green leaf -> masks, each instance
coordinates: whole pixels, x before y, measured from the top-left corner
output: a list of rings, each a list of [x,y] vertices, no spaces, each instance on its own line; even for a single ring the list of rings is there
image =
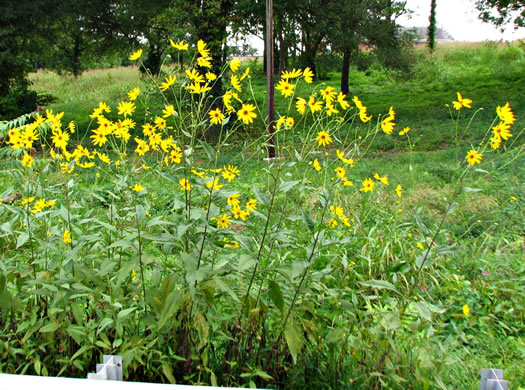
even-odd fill
[[[97,335],[105,329],[105,328],[110,326],[114,324],[114,322],[113,318],[111,318],[105,317],[101,322],[98,328],[96,333]],[[120,316],[120,313],[119,314]]]
[[[29,239],[29,234],[27,233],[23,233],[19,235],[17,239],[16,249],[17,249],[23,246]]]
[[[44,326],[39,330],[41,333],[52,332],[56,331],[60,326],[60,324],[56,322],[52,322]]]
[[[173,377],[173,372],[170,364],[166,362],[162,362],[162,369],[163,373],[171,384],[176,384],[176,380],[174,376]]]
[[[279,285],[274,281],[269,280],[271,281],[267,282],[269,283],[268,290],[269,288],[269,294],[270,298],[277,308],[283,313],[284,307],[284,302],[282,293]]]
[[[146,215],[146,213],[144,208],[142,205],[138,204],[137,206],[136,204],[136,214],[139,224],[143,221]]]
[[[427,226],[426,226],[421,218],[418,214],[415,214],[415,217],[416,223],[420,229],[422,233],[426,235],[427,236],[431,236],[431,233]]]
[[[425,302],[419,301],[417,302],[413,302],[413,305],[419,313],[422,318],[428,321],[432,321],[432,317],[430,311]]]
[[[289,191],[296,185],[300,182],[300,180],[288,181],[282,181],[281,179],[281,183],[279,187],[279,191],[285,193]]]
[[[242,272],[253,267],[257,262],[257,260],[253,257],[249,255],[244,254],[240,256],[238,263],[238,272]]]
[[[290,352],[295,363],[297,363],[297,357],[300,352],[302,348],[303,344],[302,336],[300,332],[294,325],[291,315],[290,318],[285,328],[284,333]]]
[[[182,299],[181,294],[177,291],[172,291],[170,295],[167,298],[166,303],[160,315],[159,321],[157,325],[157,329],[162,328],[173,316],[177,312],[180,307],[182,303]]]
[[[263,194],[260,190],[260,188],[254,184],[252,188],[254,193],[255,197],[259,203],[266,206],[269,204],[270,200],[267,194]]]
[[[203,347],[208,343],[209,327],[203,315],[199,313],[198,312],[195,316],[194,321],[194,325],[199,335],[199,345],[198,347],[199,349]]]
[[[362,286],[375,288],[380,289],[388,289],[397,292],[397,291],[394,285],[389,282],[381,280],[368,280],[370,281],[359,282]]]
[[[467,187],[464,187],[463,190],[465,192],[479,192],[483,190],[481,189]]]
[[[315,228],[315,224],[313,220],[310,217],[306,210],[303,210],[303,215],[302,213],[303,219],[303,221],[310,231],[313,233]]]
[[[457,207],[458,207],[458,203],[456,202],[454,202],[448,206],[446,212],[446,214],[447,216],[453,214]]]
[[[126,317],[136,310],[137,310],[137,307],[131,307],[133,308],[128,308],[123,310],[118,313],[117,318],[118,319],[122,319]]]

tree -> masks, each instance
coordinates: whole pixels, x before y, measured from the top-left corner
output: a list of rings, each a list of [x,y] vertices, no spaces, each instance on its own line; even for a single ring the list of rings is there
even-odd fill
[[[34,37],[45,36],[53,19],[56,15],[56,1],[51,0],[47,1],[11,0],[1,0],[0,5],[0,119],[8,119],[36,109],[37,99],[37,94],[27,88],[30,84],[26,77],[28,72],[32,70],[34,65],[42,54],[48,47],[39,45],[40,41]]]
[[[501,28],[504,29],[504,24],[513,23],[515,28],[521,27],[525,27],[525,0],[476,0],[476,7],[480,12],[479,16],[483,21],[492,23]]]
[[[436,26],[436,0],[431,0],[431,6],[429,20],[429,26],[427,30],[427,45],[428,47],[432,52],[435,48],[435,44]]]

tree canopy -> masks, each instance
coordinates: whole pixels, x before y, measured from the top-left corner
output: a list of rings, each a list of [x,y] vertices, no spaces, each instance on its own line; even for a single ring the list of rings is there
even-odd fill
[[[513,24],[515,28],[521,27],[525,27],[525,0],[476,0],[476,6],[480,13],[480,18],[485,21],[492,23],[504,29],[506,24]]]

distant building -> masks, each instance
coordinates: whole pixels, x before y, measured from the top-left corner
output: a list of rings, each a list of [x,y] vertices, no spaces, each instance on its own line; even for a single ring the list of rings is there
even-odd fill
[[[427,34],[428,27],[400,27],[400,33],[403,34],[403,33],[414,34],[415,38],[414,42],[415,42],[416,46],[422,45],[426,45],[427,41],[428,33]],[[441,28],[437,28],[435,35],[435,43],[446,42],[450,42],[455,40],[448,32]]]

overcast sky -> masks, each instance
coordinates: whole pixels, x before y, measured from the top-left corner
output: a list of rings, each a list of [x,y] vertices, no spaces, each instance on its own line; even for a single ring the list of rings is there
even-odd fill
[[[475,8],[475,0],[437,0],[436,16],[438,27],[443,28],[457,41],[509,40],[525,39],[525,27],[514,31],[514,27],[509,25],[503,34],[497,28],[490,24],[482,22],[478,17],[478,13]],[[407,7],[415,12],[410,17],[404,16],[398,20],[400,25],[413,27],[428,26],[429,22],[430,6],[431,0],[407,0]]]

